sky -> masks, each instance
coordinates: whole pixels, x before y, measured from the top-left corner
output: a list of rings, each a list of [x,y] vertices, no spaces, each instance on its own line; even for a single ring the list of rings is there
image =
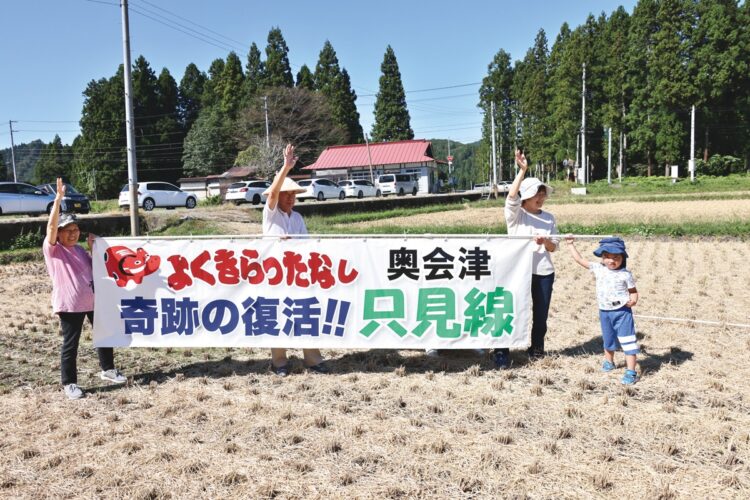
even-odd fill
[[[248,48],[254,41],[263,53],[270,28],[278,26],[287,44],[294,77],[304,63],[313,71],[324,42],[330,40],[341,64],[349,73],[364,131],[370,133],[384,52],[389,44],[393,48],[399,65],[415,138],[443,138],[465,143],[480,139],[482,115],[477,107],[479,86],[494,55],[502,48],[516,60],[523,58],[540,28],[545,30],[550,49],[564,21],[573,28],[585,22],[588,15],[610,14],[621,4],[631,15],[637,0],[464,0],[459,2],[443,0],[379,0],[371,3],[336,0],[209,0],[129,0],[131,62],[142,54],[157,75],[165,66],[179,84],[189,62],[206,72],[212,61],[235,51],[245,65]],[[2,46],[0,50],[0,150],[11,146],[9,119],[13,121],[13,138],[16,145],[38,139],[49,143],[57,133],[67,145],[78,135],[84,90],[89,81],[112,77],[123,60],[121,9],[117,0],[0,0]]]

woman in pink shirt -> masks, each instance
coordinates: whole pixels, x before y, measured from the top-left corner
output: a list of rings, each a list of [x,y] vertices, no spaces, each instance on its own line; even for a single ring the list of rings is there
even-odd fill
[[[60,206],[66,189],[62,179],[58,177],[55,201],[49,217],[46,236],[43,246],[43,253],[48,272],[53,280],[52,300],[53,312],[59,315],[63,340],[61,351],[61,379],[65,394],[70,399],[80,399],[85,395],[77,384],[77,351],[84,320],[87,316],[93,325],[94,296],[92,263],[91,256],[78,243],[80,232],[75,214],[67,213],[60,215]],[[127,380],[114,366],[113,348],[97,348],[101,370],[100,378],[115,383],[123,383]],[[91,249],[95,235],[88,234],[88,244]]]

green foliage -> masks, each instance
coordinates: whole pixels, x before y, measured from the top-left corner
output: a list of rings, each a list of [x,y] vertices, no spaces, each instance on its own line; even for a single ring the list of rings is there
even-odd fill
[[[696,160],[696,173],[701,175],[724,176],[731,174],[743,173],[745,170],[745,166],[742,159],[731,156],[712,155],[707,163],[702,160]]]
[[[188,176],[203,176],[222,173],[230,168],[238,150],[231,137],[231,124],[218,109],[210,108],[203,110],[188,134],[185,140],[182,159],[183,163],[184,174]]]
[[[398,65],[394,51],[389,44],[386,50],[381,67],[381,76],[379,82],[379,91],[377,95],[375,106],[375,120],[372,131],[372,140],[376,142],[385,141],[395,141],[409,139],[413,139],[414,135],[410,125],[410,117],[407,109],[404,90]]]
[[[300,70],[297,74],[296,81],[296,86],[304,88],[308,90],[314,90],[314,75],[306,64],[303,64]]]
[[[191,63],[186,68],[183,77],[180,82],[178,91],[179,115],[183,130],[187,133],[190,129],[197,118],[202,106],[202,97],[207,78],[205,74],[199,70],[195,64]]]
[[[60,137],[56,134],[52,142],[44,147],[40,155],[40,159],[36,164],[34,168],[34,176],[31,184],[40,184],[50,182],[54,182],[56,178],[61,177],[71,181],[72,167],[72,148],[69,146],[63,146]]]
[[[218,195],[209,196],[204,199],[200,201],[200,205],[203,206],[218,206],[222,204],[223,200],[222,201],[222,196],[217,194]]]
[[[265,77],[265,65],[261,58],[261,53],[256,44],[253,42],[248,53],[245,71],[244,96],[244,101],[245,105],[251,99],[256,96],[259,89]]]
[[[288,56],[289,51],[280,29],[277,27],[270,29],[267,40],[265,67],[263,83],[263,87],[293,87],[293,79]]]
[[[0,250],[9,250],[13,251],[31,248],[38,248],[42,246],[45,236],[40,229],[35,232],[22,233],[13,239],[6,241],[0,240]]]

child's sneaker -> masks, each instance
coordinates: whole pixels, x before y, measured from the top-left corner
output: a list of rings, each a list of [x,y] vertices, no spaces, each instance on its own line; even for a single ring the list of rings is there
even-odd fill
[[[622,385],[632,385],[636,383],[638,376],[637,377],[637,372],[635,370],[631,370],[627,369],[621,380]]]
[[[604,372],[609,372],[615,369],[616,365],[612,362],[608,360],[605,360],[602,365],[601,371]]]
[[[510,368],[510,358],[509,353],[502,350],[496,350],[493,355],[493,360],[496,368],[502,370]]]
[[[116,369],[111,369],[109,370],[103,371],[99,374],[101,379],[109,381],[113,383],[120,384],[127,382],[127,378],[120,372]]]
[[[77,384],[73,383],[72,384],[68,384],[64,386],[64,392],[67,397],[71,400],[75,400],[83,398],[84,394],[80,387]]]

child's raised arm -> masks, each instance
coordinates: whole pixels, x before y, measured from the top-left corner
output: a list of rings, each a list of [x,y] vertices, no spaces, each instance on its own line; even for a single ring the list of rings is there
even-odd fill
[[[566,235],[565,239],[568,244],[569,249],[572,256],[576,262],[584,268],[589,269],[589,262],[584,259],[576,248],[574,244],[574,236],[570,235]]]

